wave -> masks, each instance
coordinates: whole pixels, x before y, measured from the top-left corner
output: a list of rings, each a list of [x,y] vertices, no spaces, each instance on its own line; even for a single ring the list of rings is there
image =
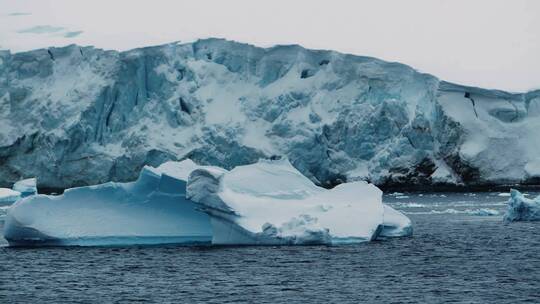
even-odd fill
[[[457,209],[448,208],[450,209],[440,210],[434,210],[415,212],[411,212],[403,211],[404,213],[409,214],[464,214],[478,216],[497,216],[501,215],[501,212],[497,210],[487,208],[475,209],[455,210]]]

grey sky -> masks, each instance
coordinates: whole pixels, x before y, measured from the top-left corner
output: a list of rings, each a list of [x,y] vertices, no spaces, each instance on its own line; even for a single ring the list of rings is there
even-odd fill
[[[540,0],[397,0],[359,1],[335,0],[331,1],[285,0],[262,1],[254,0],[190,0],[178,1],[156,0],[151,1],[117,0],[70,1],[66,0],[0,0],[0,28],[0,40],[2,47],[17,51],[74,43],[121,50],[181,40],[186,42],[205,37],[219,37],[266,46],[277,44],[300,44],[308,48],[331,49],[343,52],[378,57],[386,60],[402,62],[446,80],[465,84],[516,91],[522,91],[540,87]],[[45,35],[18,33],[22,30],[44,25],[52,27],[64,27],[65,31]],[[28,12],[32,15],[8,16],[12,12]],[[79,35],[68,35],[68,32],[85,31]]]

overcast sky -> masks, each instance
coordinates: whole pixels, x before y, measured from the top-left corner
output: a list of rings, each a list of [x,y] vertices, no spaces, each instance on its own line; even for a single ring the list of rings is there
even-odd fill
[[[540,87],[540,0],[376,0],[371,1],[335,0],[330,1],[302,0],[203,0],[168,1],[162,0],[143,1],[129,0],[0,0],[0,49],[9,49],[14,52],[51,46],[60,46],[73,43],[121,50],[176,41],[190,42],[198,38],[219,37],[265,46],[280,44],[300,44],[306,48],[331,49],[343,52],[377,57],[387,60],[405,63],[443,79],[464,84],[515,91],[523,91]]]

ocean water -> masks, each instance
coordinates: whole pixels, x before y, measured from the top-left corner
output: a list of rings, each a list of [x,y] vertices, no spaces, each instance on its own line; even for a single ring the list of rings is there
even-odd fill
[[[134,302],[157,303],[540,303],[540,222],[503,224],[502,218],[507,198],[497,193],[392,193],[384,197],[385,202],[409,215],[414,224],[414,237],[387,240],[349,246],[263,247],[182,247],[168,246],[154,247],[20,248],[9,248],[4,240],[0,238],[0,303],[129,303]],[[0,207],[0,227],[6,209]],[[539,193],[528,193],[532,197]]]

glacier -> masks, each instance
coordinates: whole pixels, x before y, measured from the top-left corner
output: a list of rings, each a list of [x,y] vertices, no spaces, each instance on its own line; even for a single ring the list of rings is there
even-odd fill
[[[535,199],[528,199],[521,193],[517,190],[513,189],[510,192],[510,199],[508,200],[508,204],[506,212],[504,216],[504,222],[523,221],[540,221],[540,196]]]
[[[376,239],[380,236],[388,237],[407,236],[413,235],[411,221],[403,214],[382,203],[382,191],[375,186],[362,181],[341,184],[329,190],[319,187],[293,167],[287,159],[279,160],[263,160],[251,165],[239,166],[228,172],[202,168],[194,170],[189,177],[186,192],[188,198],[202,205],[201,209],[210,216],[213,231],[212,244],[221,245],[285,245],[336,244],[364,242]]]
[[[62,195],[57,196],[40,194],[20,199],[8,209],[4,229],[4,236],[11,246],[32,246],[63,245],[91,246],[96,245],[128,245],[181,244],[210,244],[211,236],[210,219],[205,213],[197,211],[197,206],[185,197],[186,180],[190,172],[199,167],[189,160],[181,162],[167,162],[156,168],[144,166],[137,180],[129,183],[117,183],[111,182],[99,185],[69,189]]]
[[[452,84],[402,64],[323,50],[309,50],[297,45],[278,46],[265,48],[219,39],[205,39],[190,43],[174,43],[120,52],[73,45],[15,53],[0,50],[0,186],[6,187],[24,176],[37,176],[39,187],[50,191],[100,183],[134,181],[143,166],[158,166],[162,163],[190,158],[203,165],[214,165],[228,169],[256,162],[260,158],[286,156],[298,170],[316,184],[329,188],[341,183],[364,180],[382,187],[415,186],[428,187],[499,185],[509,183],[536,184],[540,183],[540,138],[537,131],[540,127],[540,91],[513,93]]]

